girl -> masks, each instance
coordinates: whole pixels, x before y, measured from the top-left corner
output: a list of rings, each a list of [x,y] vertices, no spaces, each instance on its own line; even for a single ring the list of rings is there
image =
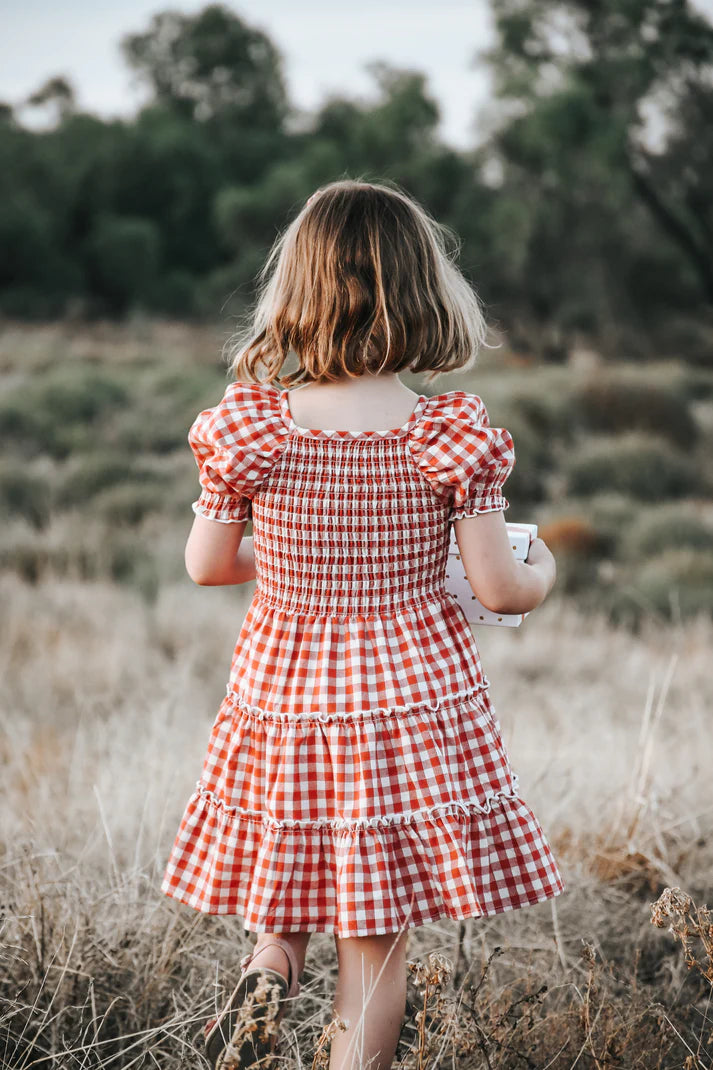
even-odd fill
[[[445,230],[398,188],[345,179],[317,190],[276,243],[260,276],[261,293],[250,333],[232,363],[236,378],[218,405],[199,414],[189,433],[202,487],[186,549],[186,569],[198,585],[258,583],[237,640],[226,695],[213,726],[200,780],[188,802],[163,880],[162,891],[202,912],[242,916],[245,928],[259,935],[229,1002],[205,1030],[211,1066],[245,1067],[272,1052],[286,1003],[298,994],[311,932],[334,933],[339,970],[334,1009],[347,1025],[332,1041],[330,1070],[389,1070],[405,1013],[407,932],[430,921],[486,916],[557,896],[564,886],[539,822],[518,793],[471,630],[457,601],[443,588],[451,522],[476,594],[490,610],[525,613],[540,605],[555,581],[554,561],[543,542],[535,540],[527,563],[515,562],[506,533],[503,486],[515,460],[509,432],[491,427],[480,397],[460,390],[429,396],[412,392],[398,379],[401,371],[437,373],[469,367],[486,334],[479,301],[446,252]],[[247,519],[253,524],[254,557],[241,542]],[[289,353],[297,354],[297,371],[281,373]]]

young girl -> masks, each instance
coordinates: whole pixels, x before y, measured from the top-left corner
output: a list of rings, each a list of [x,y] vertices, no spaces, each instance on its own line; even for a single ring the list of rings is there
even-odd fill
[[[330,1070],[389,1070],[405,1013],[407,930],[440,919],[477,918],[552,898],[564,887],[539,821],[518,794],[470,626],[444,582],[451,522],[473,587],[485,607],[503,613],[529,612],[543,601],[555,580],[554,560],[542,541],[534,541],[527,564],[515,561],[507,538],[503,486],[515,460],[509,432],[491,427],[481,398],[460,389],[430,396],[413,393],[398,379],[401,371],[440,373],[469,366],[486,334],[479,301],[448,255],[443,228],[398,188],[345,179],[318,190],[275,244],[261,275],[262,288],[251,332],[232,364],[236,377],[217,406],[199,414],[189,433],[202,488],[186,550],[187,571],[198,585],[258,583],[235,646],[227,692],[213,726],[201,777],[188,803],[163,879],[162,891],[201,912],[239,916],[258,938],[229,1001],[205,1030],[210,1065],[242,1068],[271,1053],[286,1003],[298,994],[311,932],[334,933],[339,970],[334,1008],[346,1025],[332,1042]],[[240,542],[249,518],[253,524],[254,553]],[[290,352],[298,358],[295,374],[282,373]]]

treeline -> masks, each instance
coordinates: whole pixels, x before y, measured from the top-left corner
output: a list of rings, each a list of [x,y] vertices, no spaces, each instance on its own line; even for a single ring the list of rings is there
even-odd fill
[[[192,16],[166,10],[120,44],[127,62],[150,91],[149,101],[133,119],[108,121],[77,110],[72,86],[56,75],[26,101],[0,108],[0,314],[23,319],[121,317],[137,309],[173,317],[208,318],[241,308],[251,298],[256,274],[277,232],[318,185],[343,176],[393,179],[456,231],[462,241],[461,264],[488,306],[491,319],[510,329],[512,345],[558,358],[576,333],[627,349],[630,358],[656,338],[706,360],[713,286],[713,26],[684,0],[549,1],[504,0],[495,6],[497,44],[479,59],[491,67],[493,100],[480,116],[479,136],[471,151],[457,151],[438,138],[439,109],[422,74],[372,63],[375,94],[370,102],[331,96],[312,114],[299,113],[290,102],[280,52],[269,38],[227,7],[213,5]],[[22,121],[32,106],[54,113],[52,126],[39,132]]]

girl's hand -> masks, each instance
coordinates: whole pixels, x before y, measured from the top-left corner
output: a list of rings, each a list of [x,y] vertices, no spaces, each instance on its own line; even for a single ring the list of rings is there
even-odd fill
[[[556,578],[556,562],[554,557],[544,541],[538,537],[532,540],[526,562],[529,565],[538,569],[542,574],[547,584],[547,594],[551,590]]]

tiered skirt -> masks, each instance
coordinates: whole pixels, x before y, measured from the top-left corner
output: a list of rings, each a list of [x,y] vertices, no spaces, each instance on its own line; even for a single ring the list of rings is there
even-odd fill
[[[162,882],[164,893],[204,913],[240,916],[246,930],[330,932],[342,937],[384,934],[446,918],[461,919],[499,913],[556,896],[565,888],[545,835],[533,812],[520,797],[479,662],[470,660],[471,676],[462,688],[442,697],[359,709],[303,705],[299,710],[254,704],[259,671],[245,678],[238,663],[243,640],[259,644],[262,629],[279,627],[272,610],[257,599],[252,603],[237,645],[230,685],[213,724],[201,775],[187,804]],[[447,598],[441,607],[428,606],[428,612],[455,616],[450,625],[468,626]],[[241,679],[254,685],[247,696],[241,688]],[[314,637],[302,637],[309,648]]]

